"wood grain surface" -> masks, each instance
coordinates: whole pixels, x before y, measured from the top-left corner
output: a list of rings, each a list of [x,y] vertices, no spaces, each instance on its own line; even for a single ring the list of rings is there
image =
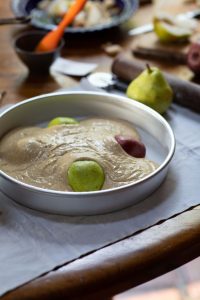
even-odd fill
[[[58,268],[3,296],[1,300],[36,300],[96,299],[105,299],[171,270],[199,256],[200,250],[200,206],[188,211],[125,239],[89,254]],[[77,84],[79,79],[67,77],[60,74],[53,74],[46,77],[31,76],[18,58],[13,48],[13,42],[15,37],[19,32],[33,29],[23,25],[0,26],[0,91],[7,91],[1,103],[3,105],[10,103],[15,103],[40,94],[50,92],[62,87],[69,87]],[[98,70],[109,71],[113,60],[102,50],[102,44],[110,41],[121,45],[124,52],[129,51],[138,40],[127,36],[123,29],[99,36],[87,38],[83,37],[77,38],[70,37],[66,39],[66,46],[61,56],[67,58],[98,63]],[[144,5],[137,13],[133,19],[133,23],[139,25],[151,20],[152,14],[152,5]],[[12,16],[9,1],[0,1],[0,18]]]

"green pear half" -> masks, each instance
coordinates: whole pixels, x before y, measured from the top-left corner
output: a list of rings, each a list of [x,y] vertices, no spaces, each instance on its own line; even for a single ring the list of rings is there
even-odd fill
[[[72,190],[76,192],[80,192],[97,191],[101,189],[104,183],[105,179],[105,177],[104,172],[102,168],[96,161],[88,160],[80,160],[72,163],[68,170],[67,174],[67,178],[70,186],[71,186]]]
[[[166,14],[162,13],[163,14],[159,13],[161,14],[155,16],[153,20],[154,30],[154,31],[158,37],[161,42],[177,42],[186,40],[190,37],[192,33],[195,28],[195,24],[193,21],[195,20],[179,20],[178,18],[170,16]]]

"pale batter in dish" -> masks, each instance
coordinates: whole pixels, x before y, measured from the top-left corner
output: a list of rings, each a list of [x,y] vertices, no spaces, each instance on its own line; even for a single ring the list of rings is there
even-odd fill
[[[100,118],[92,118],[80,121],[78,124],[62,125],[58,125],[46,128],[34,127],[23,127],[12,130],[3,137],[0,142],[0,169],[9,175],[22,182],[38,187],[60,191],[72,191],[67,178],[67,171],[73,162],[79,160],[91,160],[95,161],[103,168],[105,175],[105,180],[102,189],[108,189],[121,186],[138,181],[151,173],[157,168],[157,164],[145,158],[135,158],[126,153],[121,146],[115,139],[115,135],[122,135],[129,136],[136,140],[140,139],[138,134],[131,124],[126,121]]]

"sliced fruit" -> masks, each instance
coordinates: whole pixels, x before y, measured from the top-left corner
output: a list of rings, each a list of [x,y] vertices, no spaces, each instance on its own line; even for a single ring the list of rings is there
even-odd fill
[[[184,20],[186,21],[173,17],[172,17],[166,14],[160,14],[155,16],[153,20],[154,30],[161,42],[174,42],[186,40],[190,37],[193,31],[194,27],[194,23],[189,21],[193,21],[191,20]]]

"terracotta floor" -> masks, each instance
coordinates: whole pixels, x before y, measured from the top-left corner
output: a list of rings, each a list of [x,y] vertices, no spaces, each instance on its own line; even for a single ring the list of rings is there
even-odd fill
[[[115,296],[112,300],[200,300],[200,257],[183,266],[175,270],[155,279],[128,291],[122,294]]]

